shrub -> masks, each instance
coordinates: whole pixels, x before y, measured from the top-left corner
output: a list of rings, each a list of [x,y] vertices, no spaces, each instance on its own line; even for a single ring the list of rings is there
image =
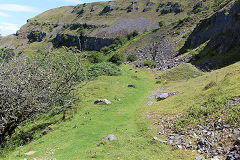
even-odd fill
[[[104,59],[103,53],[99,52],[90,52],[87,58],[88,58],[89,62],[94,63],[98,63],[103,62],[105,58]]]
[[[12,58],[10,62],[2,61],[0,65],[0,136],[0,145],[3,145],[7,138],[12,136],[18,126],[23,125],[24,122],[33,120],[40,115],[44,113],[59,113],[64,112],[74,99],[72,93],[78,80],[83,76],[82,72],[80,58],[71,52],[59,55],[54,53],[42,55],[38,55],[32,59],[20,56]]]
[[[7,60],[13,57],[15,54],[13,50],[14,49],[3,48],[1,49],[0,50],[0,61],[4,59]]]
[[[130,40],[139,35],[138,31],[136,30],[134,30],[134,31],[128,34],[127,35],[127,39]]]
[[[135,54],[131,54],[127,56],[127,61],[133,62],[137,60],[138,58]]]
[[[114,44],[119,45],[117,46],[121,46],[125,43],[126,43],[127,40],[125,38],[121,36],[117,36],[114,40]]]
[[[109,60],[109,62],[111,62],[117,65],[121,65],[122,63],[126,61],[126,60],[123,54],[117,53],[119,54],[114,54]]]
[[[165,24],[165,21],[160,21],[159,23],[159,27],[161,27],[165,26],[166,22]]]
[[[106,47],[101,48],[100,52],[101,52],[105,55],[107,55],[111,53],[112,51],[110,47],[106,46]]]
[[[115,51],[120,47],[126,42],[126,39],[120,36],[117,36],[114,40],[113,44],[112,44],[109,46],[104,47],[100,50],[104,55],[108,55]]]
[[[151,68],[155,68],[156,66],[156,62],[148,60],[145,60],[143,63],[143,65]]]
[[[91,66],[88,70],[87,75],[89,79],[91,79],[96,78],[96,77],[105,75],[108,76],[117,76],[121,74],[121,69],[116,65],[110,62],[101,62],[103,63],[99,63]]]
[[[118,47],[118,45],[114,43],[109,46],[107,47],[109,47],[111,51],[116,51]]]
[[[155,84],[161,84],[163,82],[159,80],[155,82],[157,83]]]

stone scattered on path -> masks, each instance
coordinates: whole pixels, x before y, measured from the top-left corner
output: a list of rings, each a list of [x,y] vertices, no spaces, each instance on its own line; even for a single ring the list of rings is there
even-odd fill
[[[182,117],[181,115],[171,115],[167,114],[162,116],[157,116],[159,121],[154,124],[158,126],[158,131],[159,131],[158,135],[167,135],[167,144],[168,144],[176,148],[182,149],[186,149],[196,151],[200,154],[202,154],[205,156],[197,156],[196,159],[201,159],[201,157],[211,158],[211,160],[220,160],[218,159],[231,160],[240,159],[240,126],[235,126],[228,124],[228,122],[221,118],[216,119],[214,118],[210,118],[206,119],[206,124],[199,125],[192,127],[188,127],[186,131],[179,131],[174,127],[176,124],[178,119]],[[228,142],[236,142],[232,144],[228,144]]]
[[[36,153],[36,151],[30,151],[26,153],[23,153],[28,156],[32,155]]]
[[[160,140],[159,138],[155,137],[152,138],[155,140],[163,143],[167,143],[167,141],[165,140]]]
[[[145,104],[150,106],[156,104],[156,102],[149,101]]]
[[[161,91],[164,91],[166,89],[171,87],[173,85],[169,86],[168,86],[160,88],[152,93],[149,98],[150,99],[158,99],[156,98],[160,95]]]
[[[150,119],[151,118],[153,118],[153,116],[151,115],[146,115],[146,117]]]
[[[197,155],[195,159],[197,160],[201,160],[205,159],[203,156],[199,155],[198,156]]]
[[[99,99],[95,101],[94,104],[102,103],[107,104],[111,104],[111,102],[109,100],[105,99]]]
[[[111,134],[106,137],[104,139],[109,141],[118,140],[115,136],[116,135]]]
[[[171,95],[167,92],[162,92],[161,94],[160,92],[156,98],[158,101],[164,100],[165,99],[169,97]]]

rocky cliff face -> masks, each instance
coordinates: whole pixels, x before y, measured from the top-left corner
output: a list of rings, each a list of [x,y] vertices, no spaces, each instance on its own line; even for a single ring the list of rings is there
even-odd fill
[[[202,64],[199,64],[199,66],[208,66],[208,64],[210,68],[218,68],[228,64],[234,62],[240,58],[239,54],[234,52],[239,52],[240,48],[240,5],[239,0],[235,2],[230,2],[225,5],[218,7],[221,9],[210,17],[201,21],[200,22],[193,31],[186,42],[184,46],[181,50],[182,53],[187,51],[187,49],[194,49],[206,42],[207,44],[203,51],[197,56],[198,62],[205,57],[209,58],[204,61],[202,60]],[[221,57],[225,59],[230,56],[231,53],[232,58],[228,60],[230,62],[221,62],[214,58],[215,56]],[[214,59],[215,60],[210,60],[210,59]],[[213,57],[211,58],[210,55]]]
[[[11,42],[8,40],[4,40],[0,43],[0,47],[9,47],[22,50],[33,42],[38,42],[42,43],[47,42],[53,42],[53,46],[62,45],[63,40],[58,39],[65,36],[60,36],[58,35],[74,36],[80,36],[84,34],[88,42],[86,49],[95,49],[99,50],[99,47],[110,44],[111,39],[119,35],[124,36],[128,33],[132,32],[136,30],[142,33],[147,30],[159,28],[158,22],[164,19],[167,23],[171,23],[182,17],[186,16],[187,12],[191,11],[193,6],[190,7],[186,4],[191,4],[191,1],[175,2],[152,0],[138,0],[134,1],[128,0],[118,0],[118,1],[87,3],[74,6],[62,7],[50,10],[28,20],[26,25],[25,25],[18,31],[16,35],[11,36]],[[66,46],[73,46],[71,45],[67,43]],[[92,43],[90,48],[90,41]]]
[[[82,50],[91,50],[100,51],[100,49],[106,46],[112,45],[113,39],[109,38],[105,38],[89,37],[83,37],[73,36],[65,34],[58,34],[52,41],[53,47],[57,48],[65,46],[67,47],[71,47],[75,46]]]
[[[188,41],[187,42],[185,47],[192,49],[197,47],[209,40],[211,41],[207,44],[210,46],[218,46],[218,52],[221,53],[228,51],[229,49],[233,47],[237,49],[240,49],[240,45],[239,47],[240,41],[240,7],[239,3],[235,3],[233,4],[228,4],[232,6],[229,10],[225,10],[225,9],[220,12],[218,12],[209,18],[206,19],[201,21],[194,30],[190,36]]]

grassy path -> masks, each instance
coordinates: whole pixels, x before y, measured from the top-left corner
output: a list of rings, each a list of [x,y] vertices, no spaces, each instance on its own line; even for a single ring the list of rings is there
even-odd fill
[[[79,108],[78,112],[74,114],[74,118],[66,122],[54,126],[55,130],[47,135],[25,146],[14,151],[9,157],[9,159],[21,159],[25,158],[29,159],[33,158],[44,159],[54,158],[63,160],[90,159],[190,159],[187,154],[180,151],[176,151],[172,152],[170,147],[168,146],[152,140],[152,132],[148,124],[144,119],[144,113],[142,113],[142,109],[145,105],[147,98],[154,89],[156,87],[150,71],[142,71],[138,73],[131,71],[125,66],[123,76],[117,77],[102,77],[83,88],[78,93],[81,100],[76,104]],[[110,105],[93,105],[93,101],[98,98],[107,98],[114,103]],[[109,134],[114,134],[119,140],[109,142],[102,139]],[[38,151],[33,155],[28,157],[23,154],[31,150]],[[128,88],[127,84],[136,84],[137,88]],[[120,101],[116,100],[120,98]]]

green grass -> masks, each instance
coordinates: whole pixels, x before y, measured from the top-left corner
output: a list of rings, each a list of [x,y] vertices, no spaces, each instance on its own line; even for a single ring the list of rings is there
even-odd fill
[[[123,66],[123,75],[116,77],[100,77],[96,80],[91,82],[83,88],[77,91],[77,94],[80,99],[75,105],[78,109],[72,118],[67,121],[53,125],[54,131],[34,141],[29,144],[22,147],[19,147],[10,153],[7,159],[39,158],[40,159],[54,158],[59,159],[118,159],[118,157],[124,159],[192,159],[192,154],[189,152],[184,152],[180,150],[175,151],[171,151],[171,147],[161,143],[152,140],[154,135],[156,134],[156,130],[151,128],[148,121],[145,120],[144,108],[148,108],[145,104],[149,95],[156,87],[151,71],[144,70],[137,73],[129,70],[129,67]],[[99,98],[108,98],[113,103],[110,105],[94,105],[93,101]],[[102,139],[109,134],[117,135],[118,141],[108,142]],[[23,154],[31,150],[36,150],[37,152],[33,155],[28,157]],[[136,88],[128,88],[127,84],[136,84]]]
[[[25,158],[29,159],[33,158],[46,159],[52,158],[61,159],[159,159],[192,159],[197,153],[188,151],[176,150],[172,151],[171,147],[160,142],[154,141],[152,137],[157,136],[158,128],[154,124],[159,121],[158,116],[163,115],[181,114],[186,115],[189,124],[179,122],[177,125],[182,129],[190,125],[195,125],[207,118],[221,117],[236,124],[239,124],[239,107],[229,110],[222,115],[222,104],[228,99],[240,96],[239,83],[240,62],[230,66],[208,73],[203,73],[198,70],[189,64],[185,64],[167,71],[159,73],[153,72],[150,70],[140,70],[136,73],[127,66],[122,66],[123,72],[122,76],[98,77],[98,78],[76,92],[79,98],[74,107],[78,108],[73,114],[73,117],[62,123],[56,122],[57,117],[52,119],[54,131],[39,139],[40,131],[37,132],[37,139],[26,145],[15,149],[9,153],[6,159],[21,159]],[[154,91],[163,86],[171,86],[163,92],[175,92],[179,90],[180,94],[170,97],[152,106],[145,105],[148,100],[149,95]],[[113,103],[110,105],[94,105],[93,101],[100,98],[108,98]],[[170,79],[164,83],[156,84],[154,78],[160,74],[160,77],[169,76],[178,78]],[[114,134],[119,140],[110,142],[104,140],[104,137],[110,134]],[[31,150],[38,151],[33,155],[28,157],[23,154]],[[136,88],[128,88],[127,84],[136,84]],[[208,110],[200,110],[203,105],[209,106]],[[154,115],[154,119],[147,119],[145,115]],[[193,74],[199,74],[198,77],[192,77]],[[51,122],[49,121],[41,121],[42,123]],[[165,137],[159,136],[162,140]],[[69,117],[72,116],[69,112]]]
[[[182,64],[170,70],[168,70],[160,74],[160,79],[163,81],[172,81],[187,80],[191,78],[193,78],[203,75],[203,73],[198,69],[189,63],[185,63],[183,64]]]
[[[172,114],[185,115],[184,119],[181,119],[177,126],[180,130],[190,126],[198,124],[204,122],[206,118],[214,118],[221,117],[231,124],[235,125],[239,125],[240,120],[239,111],[239,106],[227,108],[225,106],[226,101],[231,99],[235,97],[239,97],[240,93],[239,89],[240,85],[239,81],[240,79],[239,73],[240,71],[239,62],[231,65],[224,68],[207,73],[200,73],[199,77],[193,78],[188,78],[188,74],[193,75],[186,67],[185,69],[180,66],[181,70],[178,70],[178,67],[160,74],[160,78],[166,76],[167,79],[172,81],[161,82],[159,86],[172,86],[163,91],[166,92],[175,92],[179,90],[180,94],[171,97],[163,101],[159,102],[147,111],[150,115],[153,111],[156,115],[169,114],[170,117]],[[183,78],[185,74],[185,78]]]

